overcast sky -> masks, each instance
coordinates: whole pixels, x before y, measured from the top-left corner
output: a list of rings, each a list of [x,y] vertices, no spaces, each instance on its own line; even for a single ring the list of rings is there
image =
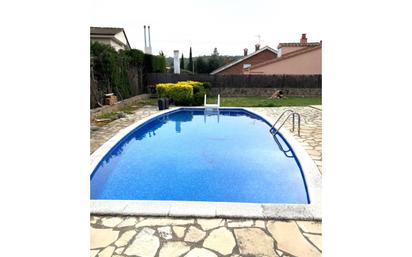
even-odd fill
[[[123,27],[125,31],[132,48],[144,50],[144,40],[143,25],[151,25],[152,52],[157,55],[161,50],[168,56],[173,56],[173,50],[178,50],[188,58],[189,47],[192,46],[193,56],[211,54],[215,46],[221,55],[243,55],[243,48],[248,48],[249,52],[253,51],[255,45],[258,41],[257,35],[260,35],[261,45],[276,48],[279,42],[298,42],[301,34],[306,33],[309,42],[322,40],[321,25],[321,6],[313,1],[305,1],[235,0],[150,0],[145,1],[135,0],[93,0],[90,12],[90,26]]]

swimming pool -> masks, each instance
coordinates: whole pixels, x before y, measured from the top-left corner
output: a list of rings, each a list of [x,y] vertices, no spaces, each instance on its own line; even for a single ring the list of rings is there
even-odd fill
[[[269,131],[270,123],[258,115],[244,109],[225,108],[213,113],[207,112],[201,108],[181,108],[157,116],[144,122],[132,130],[112,147],[100,161],[91,174],[91,200],[156,200],[254,203],[295,204],[310,204],[310,199],[301,165],[293,149],[281,134],[277,134],[275,138]]]

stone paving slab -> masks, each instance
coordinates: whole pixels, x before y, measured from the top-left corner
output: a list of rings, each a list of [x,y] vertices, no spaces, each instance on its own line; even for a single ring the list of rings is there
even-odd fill
[[[90,220],[91,232],[91,257],[106,257],[110,256],[125,257],[210,257],[218,257],[222,256],[235,257],[244,257],[257,256],[261,257],[278,256],[286,257],[291,256],[322,256],[322,223],[313,221],[295,221],[240,219],[196,219],[172,218],[98,216],[92,215]],[[302,145],[322,172],[322,108],[308,107],[249,108],[259,113],[269,116],[276,117],[287,109],[292,109],[300,113],[302,118],[301,131],[301,136],[297,137],[297,131],[293,132],[296,138]],[[91,131],[91,153],[122,129],[141,119],[158,112],[157,107],[153,106],[146,106],[133,113]],[[287,122],[285,126],[291,128],[291,122]]]
[[[322,243],[321,222],[295,221],[253,220],[231,219],[175,219],[171,218],[135,217],[120,217],[91,216],[91,257],[114,256],[130,257],[134,256],[145,257],[170,257],[177,256],[193,257],[213,256],[217,257],[230,256],[249,256],[272,257],[280,256],[284,257],[291,256],[313,257],[322,255]],[[129,222],[130,218],[137,223]],[[127,223],[127,226],[120,225]]]

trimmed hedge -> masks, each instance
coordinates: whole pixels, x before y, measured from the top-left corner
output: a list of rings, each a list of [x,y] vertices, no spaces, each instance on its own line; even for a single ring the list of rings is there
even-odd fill
[[[181,81],[174,84],[172,83],[162,83],[156,85],[156,89],[159,97],[166,97],[170,99],[175,105],[181,105],[185,106],[190,105],[203,105],[203,100],[204,94],[207,94],[207,90],[208,86],[206,83],[194,81]]]
[[[123,50],[117,51],[109,45],[102,44],[98,42],[93,42],[90,46],[90,54],[92,62],[95,79],[99,81],[100,88],[98,90],[102,92],[102,94],[113,93],[121,99],[125,99],[133,96],[131,81],[129,81],[128,72],[131,68],[137,68],[140,72],[143,71],[143,75],[153,72],[166,72],[166,62],[165,57],[161,55],[157,56],[153,55],[145,54],[141,51],[137,49]]]

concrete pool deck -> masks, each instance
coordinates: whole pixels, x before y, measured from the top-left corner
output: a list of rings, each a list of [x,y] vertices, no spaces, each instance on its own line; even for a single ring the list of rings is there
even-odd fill
[[[91,256],[215,256],[320,256],[322,251],[321,240],[321,222],[289,220],[285,221],[270,219],[187,219],[159,217],[96,216],[92,214],[91,219],[92,235]],[[285,109],[292,109],[300,113],[302,117],[301,137],[295,137],[302,145],[321,171],[322,165],[321,151],[322,147],[321,126],[321,109],[309,107],[284,107],[280,108],[248,108],[262,115],[276,117]],[[156,107],[147,106],[138,110],[133,114],[112,122],[91,132],[91,148],[92,152],[122,129],[139,120],[158,112]],[[202,226],[202,222],[208,224],[219,224],[209,229]]]

